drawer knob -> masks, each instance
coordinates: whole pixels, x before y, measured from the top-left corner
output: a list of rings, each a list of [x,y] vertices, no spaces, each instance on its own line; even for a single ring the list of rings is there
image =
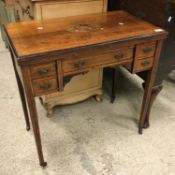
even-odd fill
[[[144,48],[143,49],[144,54],[145,53],[148,53],[154,50],[153,49],[152,47],[146,47]]]
[[[44,84],[40,85],[40,89],[47,90],[51,88],[52,86],[52,84],[50,83],[42,83]]]
[[[80,68],[84,66],[85,65],[85,61],[81,61],[74,63],[74,65],[75,68]]]
[[[120,52],[121,53],[117,53],[114,57],[118,60],[122,59],[124,56],[124,54]]]
[[[39,69],[38,74],[42,76],[47,75],[48,75],[49,71],[49,69],[42,69],[44,70],[40,70]]]
[[[149,65],[150,65],[150,61],[144,61],[140,64],[144,67],[145,67]]]

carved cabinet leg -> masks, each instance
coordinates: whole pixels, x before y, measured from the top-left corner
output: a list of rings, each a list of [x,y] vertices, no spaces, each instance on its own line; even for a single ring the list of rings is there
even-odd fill
[[[45,106],[47,113],[47,117],[50,118],[52,117],[53,113],[53,106],[48,104],[45,104]]]
[[[150,125],[149,119],[150,115],[151,108],[157,96],[162,89],[163,87],[163,85],[156,85],[158,86],[154,86],[152,89],[151,97],[150,100],[147,111],[146,116],[144,123],[143,128],[148,128]],[[143,82],[143,86],[145,89],[145,85]]]
[[[96,101],[99,102],[103,101],[102,100],[102,98],[100,94],[98,94],[94,96]]]
[[[10,51],[11,56],[14,69],[17,82],[19,93],[21,101],[24,114],[26,126],[26,130],[29,131],[30,129],[30,124],[28,112],[27,106],[26,102],[25,95],[22,84],[16,69],[14,57],[12,53],[11,49],[9,49]]]
[[[34,136],[37,149],[39,160],[40,165],[43,167],[47,166],[47,162],[44,161],[43,153],[42,148],[40,133],[38,119],[36,105],[35,101],[35,97],[32,90],[31,80],[30,76],[30,72],[29,67],[22,67],[22,74],[23,76],[24,86],[26,94],[30,116],[34,133]]]

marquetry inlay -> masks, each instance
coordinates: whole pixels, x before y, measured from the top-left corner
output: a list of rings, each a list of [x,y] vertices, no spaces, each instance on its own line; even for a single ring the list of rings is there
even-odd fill
[[[94,25],[86,23],[79,23],[81,24],[77,24],[71,27],[70,27],[69,31],[74,32],[93,32],[101,30],[105,30],[104,29],[101,25]]]

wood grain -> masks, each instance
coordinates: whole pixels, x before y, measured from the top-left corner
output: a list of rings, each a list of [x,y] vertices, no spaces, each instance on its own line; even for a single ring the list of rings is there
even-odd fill
[[[133,70],[133,73],[135,73],[150,69],[153,65],[154,58],[152,56],[151,58],[147,58],[139,60],[135,63]]]
[[[156,47],[156,42],[154,41],[155,42],[151,42],[145,43],[141,45],[137,46],[136,52],[136,56],[138,59],[142,59],[150,57],[153,57],[155,53]]]
[[[67,59],[63,60],[62,66],[63,70],[63,74],[74,72],[79,72],[81,69],[81,72],[84,68],[86,71],[89,67],[89,69],[93,69],[93,68],[98,66],[103,67],[103,66],[106,67],[106,65],[116,64],[120,64],[128,62],[129,63],[131,63],[133,58],[133,48],[128,48],[130,49],[125,48],[124,49],[116,50],[115,52],[111,52],[104,54],[96,56],[92,56],[80,58],[78,57],[74,59]]]
[[[21,22],[13,24],[7,24],[5,28],[7,32],[10,37],[18,58],[23,58],[29,56],[33,56],[33,57],[37,54],[43,55],[49,52],[57,52],[62,50],[83,47],[91,45],[104,44],[108,42],[123,41],[133,38],[142,38],[154,36],[158,33],[163,35],[166,33],[163,29],[159,32],[154,31],[159,27],[154,26],[131,15],[126,12],[122,11],[116,11],[114,12],[106,13],[90,15],[86,15],[80,16],[63,18],[59,19],[41,20],[26,22]]]
[[[56,63],[54,62],[49,63],[36,65],[30,67],[32,79],[35,79],[44,77],[51,76],[56,74]]]

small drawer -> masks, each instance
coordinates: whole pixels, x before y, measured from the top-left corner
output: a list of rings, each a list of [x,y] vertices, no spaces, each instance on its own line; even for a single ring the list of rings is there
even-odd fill
[[[32,82],[35,95],[43,95],[49,93],[47,92],[57,91],[58,88],[57,79],[53,77],[54,78],[49,78],[43,79],[33,80],[33,82]]]
[[[77,72],[96,67],[102,67],[108,65],[117,63],[116,64],[116,65],[122,63],[128,62],[132,62],[133,56],[133,48],[129,48],[125,49],[117,50],[115,52],[105,53],[106,54],[90,57],[77,59],[77,58],[74,59],[73,57],[71,60],[71,58],[63,60],[63,65],[62,63],[63,69],[63,74],[65,75],[70,73],[71,72]]]
[[[40,65],[32,66],[31,69],[31,75],[33,79],[34,79],[50,76],[55,75],[56,71],[55,62],[52,63],[51,63]]]
[[[156,42],[150,42],[152,43],[147,43],[137,46],[136,51],[136,56],[138,59],[142,59],[150,57],[153,57],[155,53],[156,47]]]
[[[133,73],[134,71],[135,73],[138,72],[150,69],[153,65],[153,60],[155,59],[151,58],[146,58],[148,59],[143,59],[136,61],[138,62],[134,64],[136,64],[134,67]]]

